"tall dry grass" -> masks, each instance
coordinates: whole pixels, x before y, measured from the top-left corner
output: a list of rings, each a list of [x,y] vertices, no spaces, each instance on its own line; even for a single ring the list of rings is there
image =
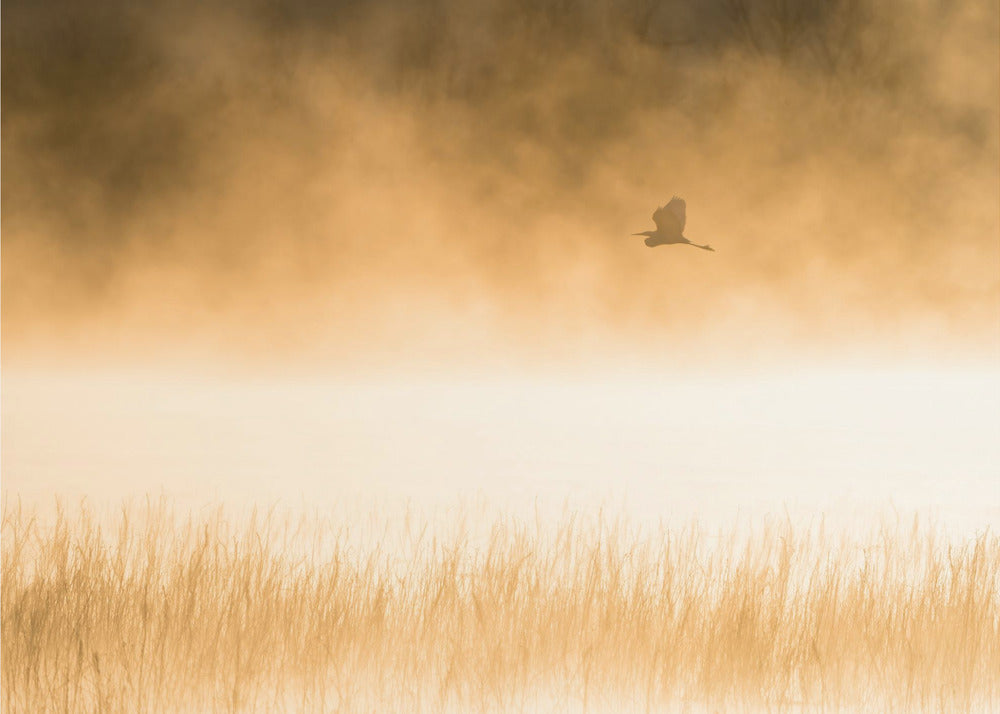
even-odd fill
[[[987,533],[959,542],[920,522],[879,526],[864,538],[778,519],[746,531],[714,536],[695,526],[649,532],[610,518],[568,513],[556,524],[502,519],[436,536],[435,525],[414,521],[363,536],[321,518],[256,513],[238,518],[220,510],[179,519],[163,504],[125,507],[109,522],[81,507],[44,520],[15,503],[5,504],[2,530],[2,699],[5,712],[536,711],[985,711],[1000,704],[1000,538]]]

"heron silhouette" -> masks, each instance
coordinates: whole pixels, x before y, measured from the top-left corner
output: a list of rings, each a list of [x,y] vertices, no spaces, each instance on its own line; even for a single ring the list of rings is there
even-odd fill
[[[714,252],[712,246],[695,244],[682,235],[686,221],[686,204],[684,200],[674,195],[667,205],[658,208],[651,217],[657,227],[657,231],[647,231],[631,234],[646,236],[644,243],[650,247],[671,244],[684,244]]]

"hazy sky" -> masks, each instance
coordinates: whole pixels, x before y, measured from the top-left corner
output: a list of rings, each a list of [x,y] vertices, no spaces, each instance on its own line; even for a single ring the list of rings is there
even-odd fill
[[[991,0],[937,1],[599,0],[576,4],[506,0],[213,0],[202,2],[99,0],[9,0],[2,5],[3,334],[8,364],[42,359],[120,361],[203,359],[347,364],[556,362],[620,359],[730,363],[859,357],[883,360],[995,359],[1000,343],[1000,128],[999,7]],[[688,200],[688,238],[715,246],[715,254],[674,246],[650,250],[629,234],[651,228],[650,213],[676,193]]]

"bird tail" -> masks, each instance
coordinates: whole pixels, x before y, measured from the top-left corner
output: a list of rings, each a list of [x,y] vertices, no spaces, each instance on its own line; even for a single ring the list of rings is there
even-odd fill
[[[700,248],[705,250],[714,252],[714,249],[709,245],[705,245],[691,244],[694,245]]]

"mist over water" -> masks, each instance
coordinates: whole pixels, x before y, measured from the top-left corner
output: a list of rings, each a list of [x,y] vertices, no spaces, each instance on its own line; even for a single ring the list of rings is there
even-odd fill
[[[4,488],[36,506],[51,507],[53,493],[71,501],[84,496],[98,509],[153,493],[185,506],[266,504],[324,509],[352,504],[445,511],[484,501],[501,512],[558,514],[568,507],[626,513],[635,521],[699,522],[722,525],[775,513],[818,514],[844,521],[918,512],[968,533],[998,522],[996,466],[1000,461],[1000,382],[995,373],[882,373],[805,374],[753,380],[732,377],[679,380],[657,375],[603,382],[562,380],[424,381],[203,381],[112,375],[85,378],[71,375],[8,379],[5,387]]]
[[[699,363],[759,365],[861,356],[880,362],[997,358],[999,341],[997,7],[989,2],[681,2],[603,1],[577,6],[493,1],[210,3],[14,2],[4,4],[3,310],[7,364],[143,363],[306,364],[313,369],[455,364]],[[650,227],[649,215],[675,192],[689,201],[688,236],[717,248],[715,256],[677,247],[650,251],[628,234]]]
[[[498,1],[209,3],[14,2],[3,9],[3,191],[4,482],[10,493],[127,495],[159,490],[190,498],[327,498],[352,492],[428,499],[477,494],[501,500],[629,498],[637,509],[700,512],[862,503],[979,504],[997,465],[996,361],[1000,353],[1000,109],[996,4],[976,2],[596,2],[578,6]],[[651,227],[650,214],[676,193],[688,200],[687,237],[716,247],[714,255],[679,246],[650,250],[631,234]]]

